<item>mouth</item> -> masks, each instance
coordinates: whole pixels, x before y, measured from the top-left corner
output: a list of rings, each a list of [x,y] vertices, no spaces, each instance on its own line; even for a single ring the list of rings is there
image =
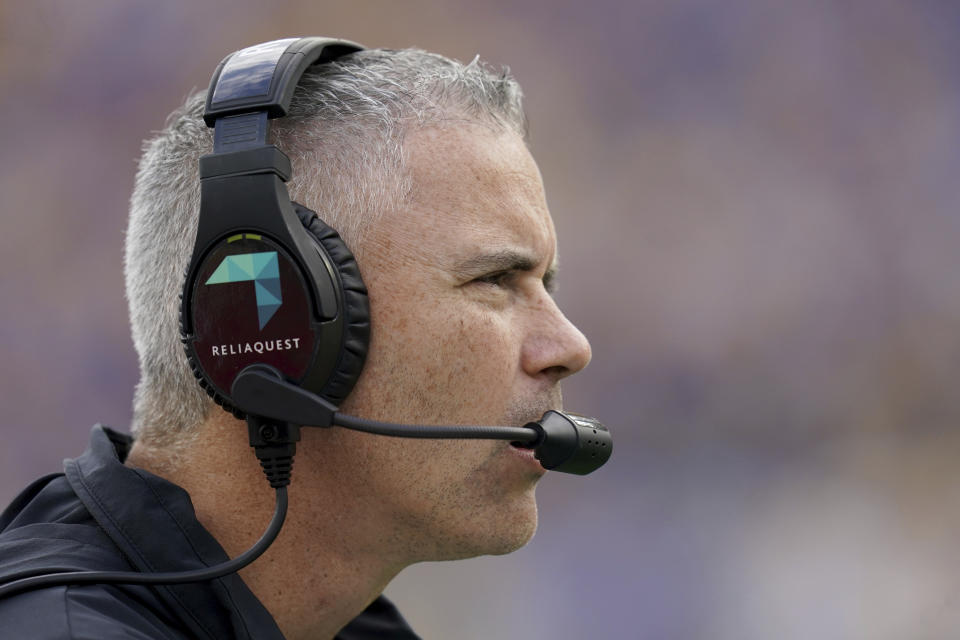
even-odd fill
[[[535,455],[535,450],[526,443],[516,442],[511,442],[506,449],[530,469],[534,471],[536,474],[541,476],[547,472]],[[517,426],[523,426],[539,419],[542,414],[521,422]]]
[[[560,409],[547,408],[535,415],[531,414],[525,419],[523,420],[507,423],[519,427],[524,427],[528,424],[538,422],[545,416],[548,411],[553,410],[555,411]],[[511,442],[510,445],[514,448],[523,451],[527,451],[533,454],[533,448],[530,443],[518,442]]]
[[[535,456],[533,449],[519,447],[515,445],[511,445],[506,450],[525,467],[540,477],[548,472],[541,464]]]
[[[521,427],[540,420],[551,410],[562,410],[562,402],[557,398],[553,398],[542,403],[530,403],[525,409],[514,414],[502,423],[513,426]],[[507,448],[515,457],[522,460],[540,475],[546,474],[546,470],[540,463],[535,454],[535,450],[529,443],[511,442]],[[538,404],[540,405],[537,411],[533,409]]]

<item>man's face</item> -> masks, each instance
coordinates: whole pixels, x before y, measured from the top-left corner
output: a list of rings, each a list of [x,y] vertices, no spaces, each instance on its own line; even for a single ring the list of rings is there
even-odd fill
[[[361,270],[369,290],[372,318],[372,340],[364,373],[342,408],[346,413],[393,422],[431,424],[522,425],[561,405],[559,381],[587,365],[591,350],[584,336],[561,314],[549,292],[556,265],[556,239],[538,168],[518,135],[493,132],[478,125],[459,125],[416,132],[406,140],[414,189],[405,207],[376,223],[364,245]],[[513,448],[505,441],[396,439],[335,430],[360,485],[351,487],[352,497],[385,516],[393,540],[405,540],[414,559],[443,559],[513,551],[530,539],[536,527],[535,484],[544,472],[530,451]]]

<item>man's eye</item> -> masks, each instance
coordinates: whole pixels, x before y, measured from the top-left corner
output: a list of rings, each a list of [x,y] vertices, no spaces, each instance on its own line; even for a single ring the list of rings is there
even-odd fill
[[[500,287],[507,285],[509,280],[513,273],[509,271],[501,271],[484,275],[473,280],[474,283]]]

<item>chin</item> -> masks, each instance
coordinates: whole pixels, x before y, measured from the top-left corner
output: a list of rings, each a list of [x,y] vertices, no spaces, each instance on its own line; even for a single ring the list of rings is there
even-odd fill
[[[448,538],[439,559],[446,560],[457,560],[486,555],[503,555],[511,553],[525,546],[533,537],[536,531],[538,520],[536,504],[532,490],[522,499],[518,499],[506,510],[501,503],[498,508],[487,513],[481,520],[474,516],[464,529]]]
[[[498,541],[499,545],[492,546],[491,548],[484,552],[484,555],[503,555],[511,553],[518,550],[524,546],[533,538],[537,528],[537,519],[535,511],[532,520],[533,521],[526,523],[525,527],[517,529],[511,532],[511,535],[505,537]]]
[[[488,518],[486,529],[489,535],[483,536],[485,549],[480,553],[487,555],[504,555],[522,548],[533,538],[538,526],[538,512],[535,493],[536,489],[535,482],[520,494],[503,500],[497,505],[496,512]]]

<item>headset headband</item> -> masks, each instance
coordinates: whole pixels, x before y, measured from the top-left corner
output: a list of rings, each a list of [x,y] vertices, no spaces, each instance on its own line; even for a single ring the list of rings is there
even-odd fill
[[[345,40],[315,37],[276,40],[242,49],[224,58],[214,72],[208,93],[203,117],[207,126],[215,128],[214,154],[251,148],[266,145],[267,120],[286,115],[296,86],[308,66],[329,61],[346,54],[364,49],[361,45]]]
[[[286,115],[295,86],[307,68],[312,65],[329,61],[346,54],[364,49],[360,44],[345,40],[317,37],[282,39],[256,45],[235,52],[229,55],[218,65],[212,77],[204,114],[204,120],[208,126],[213,127],[217,119],[225,116],[266,110],[270,119]]]

